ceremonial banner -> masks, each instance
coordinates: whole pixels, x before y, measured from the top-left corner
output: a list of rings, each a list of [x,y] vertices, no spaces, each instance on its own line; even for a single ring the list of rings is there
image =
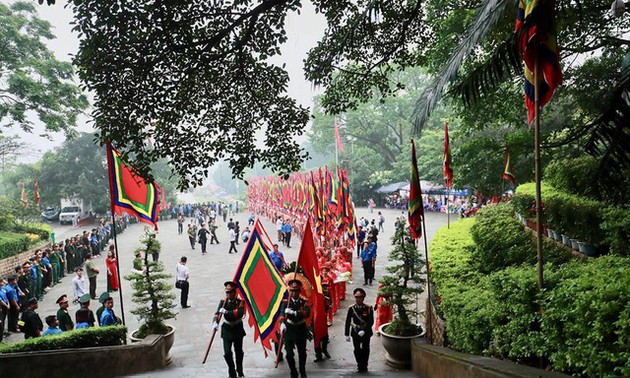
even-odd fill
[[[444,184],[447,189],[453,188],[453,171],[451,165],[452,161],[451,160],[451,154],[449,140],[448,128],[448,124],[449,123],[445,122],[444,141],[444,147],[443,168]]]
[[[288,293],[285,282],[268,255],[269,251],[265,246],[263,235],[267,233],[258,219],[255,224],[234,276],[233,281],[237,283],[239,292],[246,304],[249,325],[254,328],[254,341],[260,339],[266,353],[266,349],[272,350],[271,341],[277,341],[276,334],[282,301],[288,297]]]
[[[326,314],[324,304],[323,292],[319,267],[317,260],[314,242],[310,224],[310,220],[307,219],[302,242],[297,261],[298,265],[302,267],[305,276],[309,281],[313,288],[313,308],[312,306],[313,320],[314,346],[319,346],[321,340],[327,333],[327,325]]]
[[[153,225],[157,231],[157,227],[159,208],[159,198],[160,188],[156,183],[147,184],[145,180],[134,172],[132,166],[123,161],[120,153],[110,144],[106,145],[109,174],[111,202],[112,211],[121,216],[123,211],[132,216],[138,217],[140,221]]]
[[[538,66],[539,72],[538,79],[539,105],[541,108],[549,102],[556,88],[561,84],[563,79],[560,65],[558,49],[556,40],[554,20],[555,16],[554,12],[555,0],[520,0],[515,30],[517,36],[519,47],[524,59],[525,86],[525,104],[528,111],[528,123],[531,123],[535,116],[535,94],[534,71]]]
[[[22,204],[25,208],[28,208],[28,200],[26,191],[25,187],[25,183],[23,180],[22,187],[21,196],[20,200]]]
[[[512,184],[516,185],[516,180],[511,162],[507,142],[505,146],[504,166],[503,175],[502,177],[507,180],[509,180]]]
[[[412,146],[411,171],[408,216],[410,227],[411,237],[417,239],[422,237],[422,220],[424,210],[423,205],[422,195],[420,181],[417,164],[415,144],[412,138],[411,142]]]
[[[38,208],[39,208],[40,204],[40,196],[38,186],[38,181],[36,178],[34,182],[35,191],[34,196],[35,202]]]
[[[334,120],[334,127],[336,140],[339,151],[340,152],[344,152],[344,148],[340,137],[339,130],[336,120],[336,117]]]

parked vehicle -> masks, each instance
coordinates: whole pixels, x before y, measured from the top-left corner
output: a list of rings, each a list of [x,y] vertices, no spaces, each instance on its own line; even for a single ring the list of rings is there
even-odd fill
[[[78,221],[84,211],[83,206],[83,201],[79,199],[66,199],[61,199],[61,211],[59,217],[60,224],[71,224],[75,225]]]
[[[59,207],[55,206],[47,206],[41,213],[42,219],[49,222],[58,221],[59,219],[60,211]]]

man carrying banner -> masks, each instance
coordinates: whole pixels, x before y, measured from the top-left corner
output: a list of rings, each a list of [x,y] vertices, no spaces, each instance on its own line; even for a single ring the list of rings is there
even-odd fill
[[[228,373],[230,378],[240,377],[244,377],[243,368],[243,339],[246,334],[243,327],[243,318],[245,311],[244,302],[240,299],[236,298],[236,293],[237,283],[230,281],[224,283],[226,295],[226,299],[221,301],[214,316],[212,327],[214,330],[218,330],[221,314],[224,320],[221,329],[221,336],[223,340],[224,356],[226,362],[228,366]],[[236,369],[232,353],[232,344],[234,348],[234,354],[236,358]]]
[[[284,301],[280,312],[284,314],[281,320],[281,332],[284,333],[284,340],[286,359],[290,369],[290,374],[291,378],[298,378],[298,372],[295,365],[294,351],[294,347],[297,347],[299,362],[299,369],[300,377],[304,378],[307,376],[305,371],[306,359],[306,353],[307,331],[306,319],[310,316],[310,308],[305,301],[300,296],[302,282],[296,279],[289,281],[290,298],[286,301]]]

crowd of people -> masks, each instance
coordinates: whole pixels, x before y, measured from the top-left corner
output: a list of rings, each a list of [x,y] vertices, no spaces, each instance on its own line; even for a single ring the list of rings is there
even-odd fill
[[[61,313],[44,317],[48,326],[53,328],[47,333],[43,329],[43,324],[37,313],[38,304],[52,287],[61,283],[66,277],[74,272],[75,276],[72,280],[73,295],[72,299],[73,303],[89,304],[89,300],[96,300],[96,277],[100,272],[92,259],[101,257],[102,251],[107,250],[106,264],[107,272],[107,292],[119,290],[119,285],[116,258],[112,246],[107,247],[115,229],[117,233],[123,232],[129,224],[129,217],[116,217],[114,223],[101,218],[97,226],[46,248],[36,250],[32,256],[14,269],[14,274],[0,280],[0,341],[10,333],[23,333],[25,338],[35,337],[47,334],[58,333],[54,327],[57,327],[62,331],[68,330],[67,319],[61,319]],[[67,295],[65,300],[59,298],[56,303],[67,302]],[[75,319],[79,324],[78,315]],[[87,276],[87,283],[84,271]]]

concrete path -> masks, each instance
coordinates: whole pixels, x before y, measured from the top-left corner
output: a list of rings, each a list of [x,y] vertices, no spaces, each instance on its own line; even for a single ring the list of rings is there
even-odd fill
[[[223,220],[218,223],[217,235],[220,241],[220,245],[208,245],[208,255],[201,256],[199,246],[191,250],[185,230],[182,235],[178,235],[176,220],[160,221],[158,237],[162,245],[161,261],[165,264],[166,270],[175,275],[175,267],[181,256],[187,256],[191,275],[190,282],[189,308],[183,309],[178,305],[175,309],[178,314],[177,318],[169,322],[177,328],[172,354],[174,359],[167,369],[142,375],[148,377],[190,377],[203,376],[220,377],[227,376],[227,369],[223,357],[221,341],[218,334],[205,366],[201,363],[211,335],[212,317],[220,299],[224,297],[223,282],[231,279],[242,254],[228,254],[227,227]],[[329,349],[332,359],[315,364],[312,342],[307,345],[307,372],[310,377],[353,376],[356,369],[351,343],[347,343],[343,335],[343,324],[346,309],[352,302],[349,294],[335,317],[334,324],[329,329],[330,340]],[[244,341],[245,363],[245,374],[249,377],[271,377],[288,376],[288,368],[284,362],[275,370],[273,356],[265,358],[260,343],[253,343],[253,331],[246,326],[247,335]],[[395,217],[401,214],[400,210],[377,209],[371,214],[367,208],[359,208],[356,212],[357,217],[363,216],[369,220],[377,218],[377,211],[382,211],[385,217],[385,231],[379,234],[379,258],[377,262],[376,279],[382,276],[391,244]],[[139,244],[139,238],[144,229],[144,224],[136,224],[127,229],[118,239],[121,275],[129,274],[132,267],[133,251]],[[413,377],[412,371],[398,371],[385,364],[383,345],[377,335],[371,341],[370,376]],[[54,301],[63,293],[71,294],[71,276],[66,276],[61,283],[52,288],[41,303],[38,311],[42,319],[47,315],[55,313],[58,308]],[[131,301],[131,289],[129,281],[122,279],[126,323],[130,330],[137,329],[138,321],[129,311],[134,305]],[[426,226],[429,242],[436,230],[446,224],[447,218],[445,214],[428,213]],[[363,275],[359,261],[355,258],[353,275],[355,284],[348,284],[347,289],[350,294],[354,288],[361,284]],[[104,258],[94,259],[103,273],[99,274],[97,295],[106,289],[106,276],[104,272]],[[78,229],[67,226],[55,226],[56,238],[60,240],[77,233]],[[288,262],[296,260],[299,249],[299,240],[295,240],[291,249],[281,248]],[[374,303],[377,285],[365,288],[367,292],[366,303]],[[275,237],[275,226],[268,220],[262,218],[262,223],[270,236]],[[247,222],[248,213],[240,213],[232,217],[240,222],[242,231]],[[114,293],[116,314],[121,314],[118,293]],[[9,336],[8,342],[22,340],[22,334]],[[175,303],[179,303],[179,290],[172,289],[178,297]],[[245,247],[242,243],[238,246],[240,252]],[[424,308],[424,301],[420,300],[419,307]],[[91,307],[95,310],[99,304],[93,303]],[[79,307],[71,307],[72,314]]]

